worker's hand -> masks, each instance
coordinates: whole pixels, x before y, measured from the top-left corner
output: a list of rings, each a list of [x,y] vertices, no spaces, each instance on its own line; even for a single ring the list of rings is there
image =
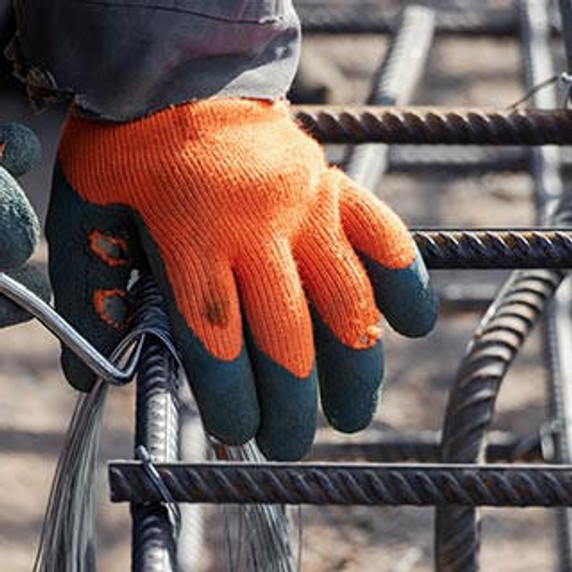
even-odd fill
[[[403,223],[388,207],[352,183],[342,172],[327,167],[322,149],[291,120],[286,104],[244,100],[210,100],[171,108],[144,119],[121,125],[103,124],[71,115],[63,131],[48,224],[51,276],[59,311],[107,353],[117,342],[128,323],[126,287],[131,268],[140,262],[140,244],[168,303],[175,337],[207,430],[226,444],[240,444],[255,436],[262,451],[271,459],[294,460],[304,455],[312,444],[316,421],[318,370],[323,410],[333,427],[351,433],[367,426],[375,412],[383,370],[381,312],[396,330],[411,337],[429,333],[436,319],[436,305],[422,261]],[[79,389],[89,389],[93,378],[71,354],[64,352],[63,365],[70,382]]]
[[[0,271],[5,272],[31,289],[44,298],[49,298],[49,288],[45,274],[33,266],[23,266],[31,255],[37,243],[39,235],[39,223],[31,206],[15,178],[25,173],[38,161],[40,153],[40,145],[35,135],[27,128],[18,124],[0,125]],[[5,298],[0,295],[0,327],[12,325],[29,319],[29,314]]]

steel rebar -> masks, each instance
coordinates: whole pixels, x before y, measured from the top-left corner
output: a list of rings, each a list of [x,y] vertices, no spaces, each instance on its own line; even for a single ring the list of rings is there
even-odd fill
[[[400,145],[390,146],[389,157],[389,172],[424,174],[446,173],[450,175],[471,175],[485,173],[507,172],[511,173],[530,169],[526,149],[518,148],[507,148],[491,150],[483,147],[428,146]]]
[[[571,357],[572,339],[572,283],[569,275],[549,305],[545,329],[545,343],[550,375],[549,414],[559,428],[555,436],[554,443],[556,460],[564,465],[572,461],[572,361]],[[557,513],[557,527],[559,566],[561,570],[572,570],[572,509],[560,509]],[[560,0],[559,4],[568,73],[572,73],[572,5],[570,1]],[[563,213],[558,213],[568,224],[572,223],[572,210],[569,205]],[[553,195],[559,190],[562,195],[570,195],[570,189],[564,190],[560,179],[560,189],[548,189]],[[548,46],[548,34],[544,33],[542,40]],[[539,156],[539,152],[535,151],[535,157]],[[558,157],[552,161],[558,161]]]
[[[435,12],[431,9],[413,5],[404,10],[398,31],[391,43],[387,53],[373,77],[367,104],[380,106],[403,105],[410,103],[413,93],[425,66],[432,42],[435,24]],[[374,191],[388,164],[388,145],[365,145],[350,148],[345,160],[347,174],[357,183]]]
[[[295,117],[306,130],[322,143],[363,143],[457,145],[564,145],[572,144],[572,111],[566,110],[512,109],[498,110],[437,107],[431,108],[415,107],[351,106],[317,106],[293,106],[292,110]]]
[[[491,230],[477,230],[473,231],[459,230],[418,230],[413,232],[413,236],[429,268],[435,269],[484,268],[572,268],[572,230],[546,230],[506,229],[501,231]]]
[[[313,447],[311,453],[312,460],[329,461],[342,460],[346,462],[350,460],[359,460],[367,462],[438,462],[440,458],[440,445],[441,439],[440,432],[426,431],[405,434],[382,431],[370,437],[367,436],[359,442],[337,443],[318,442]],[[497,432],[490,437],[486,447],[485,458],[487,462],[495,463],[506,462],[530,462],[543,460],[543,445],[544,437],[540,431],[535,434],[520,436]]]
[[[373,505],[445,506],[452,503],[467,506],[521,507],[540,506],[572,506],[572,466],[552,465],[510,465],[478,466],[463,464],[414,465],[384,464],[345,465],[341,464],[291,464],[273,463],[260,465],[230,463],[182,463],[160,464],[154,465],[162,482],[176,502],[200,503],[259,504]],[[161,501],[161,496],[140,462],[116,461],[109,464],[109,478],[112,502],[126,502],[143,503]]]
[[[519,350],[562,279],[561,273],[549,271],[517,272],[512,275],[482,321],[459,368],[447,404],[442,439],[442,461],[476,463],[482,459],[486,432],[494,414],[494,407],[502,381]],[[449,506],[438,508],[436,522],[436,564],[438,570],[458,570],[469,571],[478,569],[477,559],[479,540],[475,511],[463,507]]]
[[[178,377],[174,374],[178,366],[171,350],[154,339],[148,338],[143,346],[137,379],[136,422],[135,445],[137,449],[143,445],[153,463],[175,461],[179,459],[178,411],[177,392],[174,382]],[[132,503],[132,571],[137,572],[169,572],[177,570],[177,540],[180,523],[174,508],[166,504],[163,498],[155,502],[142,505]],[[160,324],[168,324],[161,300],[152,281],[146,278],[147,283],[141,288],[144,307],[142,311],[155,313]]]
[[[397,26],[395,10],[391,11],[384,2],[358,1],[360,2],[304,2],[297,4],[297,10],[301,18],[304,33],[309,35],[358,34],[388,34],[393,32]],[[442,35],[479,36],[492,36],[503,37],[517,35],[518,25],[515,10],[493,8],[486,10],[437,10],[437,32]],[[426,1],[421,3],[434,7],[435,3]]]

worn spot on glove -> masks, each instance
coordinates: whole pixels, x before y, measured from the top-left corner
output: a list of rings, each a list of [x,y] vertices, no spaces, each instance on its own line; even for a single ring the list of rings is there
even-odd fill
[[[126,241],[124,239],[105,234],[95,229],[89,236],[89,244],[91,251],[104,261],[107,265],[112,267],[119,266],[126,266],[129,262],[128,249]]]
[[[96,313],[100,319],[110,326],[118,330],[124,329],[128,325],[129,317],[129,307],[126,299],[126,291],[121,289],[116,289],[104,290],[100,289],[95,291],[93,300]]]
[[[367,328],[364,334],[359,337],[359,348],[364,349],[371,347],[379,341],[381,337],[382,333],[381,327],[378,325],[372,325]]]
[[[226,327],[229,321],[229,305],[228,301],[217,297],[205,301],[205,314],[208,322],[222,328]]]

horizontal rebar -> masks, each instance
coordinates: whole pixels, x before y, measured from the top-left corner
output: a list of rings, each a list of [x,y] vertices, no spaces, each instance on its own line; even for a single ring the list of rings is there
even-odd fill
[[[419,107],[355,106],[316,106],[294,106],[293,111],[296,118],[306,130],[323,143],[357,144],[362,143],[453,145],[565,145],[572,144],[572,111],[564,110],[515,109],[507,110],[471,109],[440,107],[429,108]]]
[[[324,464],[317,465],[305,464],[171,463],[155,465],[164,485],[176,502],[216,504],[220,503],[243,504],[254,503],[271,504],[360,505],[409,505],[413,506],[450,505],[511,507],[540,506],[572,506],[572,466],[493,465],[495,467],[468,465],[426,465],[364,464],[360,465]],[[142,503],[163,501],[156,485],[149,477],[141,462],[116,461],[108,465],[112,501]]]
[[[417,230],[412,233],[428,267],[435,269],[445,269],[478,268],[482,269],[505,268],[541,268],[562,269],[572,267],[572,230],[563,230],[505,229],[503,230]]]
[[[313,446],[311,454],[313,461],[337,461],[362,460],[368,462],[439,462],[441,455],[440,432],[432,431],[423,431],[412,434],[393,434],[389,432],[381,432],[365,441],[356,443],[352,442],[342,443],[317,443]],[[489,437],[486,449],[486,462],[509,462],[522,461],[527,462],[543,460],[543,437],[540,433],[523,436],[519,436],[505,433],[493,432]]]
[[[300,2],[296,7],[301,19],[304,33],[316,35],[349,34],[388,34],[393,32],[398,24],[394,11],[388,10],[386,3],[379,1],[373,2],[362,1],[356,2],[324,2],[320,3]],[[518,28],[518,21],[514,10],[493,9],[489,10],[438,10],[437,15],[437,32],[442,35],[479,36],[493,36],[497,37],[516,36]],[[423,4],[435,7],[434,2],[424,2]]]
[[[444,147],[437,145],[433,146],[395,145],[390,148],[389,157],[389,171],[418,174],[423,173],[455,175],[496,172],[506,172],[510,173],[528,170],[530,165],[529,156],[526,148],[515,148],[491,149],[484,147],[475,148],[470,146],[459,147],[451,146]],[[568,155],[566,159],[569,166],[572,162]]]

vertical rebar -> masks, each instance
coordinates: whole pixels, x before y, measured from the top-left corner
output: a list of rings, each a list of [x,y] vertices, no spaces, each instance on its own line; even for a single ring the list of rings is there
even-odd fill
[[[572,286],[569,276],[559,289],[549,307],[545,328],[545,343],[550,375],[550,417],[555,420],[557,429],[555,433],[555,450],[556,460],[560,463],[572,463],[572,306]],[[572,570],[572,509],[561,508],[557,510],[559,570]],[[572,73],[572,2],[568,0],[560,0],[560,10],[567,60],[568,73]],[[563,212],[557,213],[560,222],[569,225],[571,221],[570,205],[564,205]],[[564,197],[564,191],[561,184],[560,189],[549,188],[549,194],[559,191]],[[548,47],[549,37],[546,33],[543,37],[544,43]],[[551,104],[556,105],[555,97]],[[557,210],[550,207],[550,211]]]
[[[559,5],[561,18],[562,30],[565,46],[568,72],[572,74],[572,0],[559,0]]]
[[[177,364],[171,350],[152,336],[148,336],[142,351],[137,380],[135,448],[144,447],[153,463],[173,461],[179,460],[179,434],[177,389],[174,385],[177,378]],[[177,570],[177,536],[180,523],[174,507],[165,503],[142,505],[132,505],[132,571],[137,572],[173,572]],[[156,294],[152,301],[149,296],[144,296],[143,304],[155,303],[157,312],[161,314],[160,319],[164,324],[168,323]]]
[[[404,105],[409,103],[424,69],[433,39],[435,24],[435,12],[428,8],[413,5],[408,7],[404,12],[397,32],[380,66],[375,73],[372,82],[371,90],[367,103],[373,105]],[[372,144],[351,147],[345,161],[347,174],[359,184],[374,191],[388,164],[388,145]]]

